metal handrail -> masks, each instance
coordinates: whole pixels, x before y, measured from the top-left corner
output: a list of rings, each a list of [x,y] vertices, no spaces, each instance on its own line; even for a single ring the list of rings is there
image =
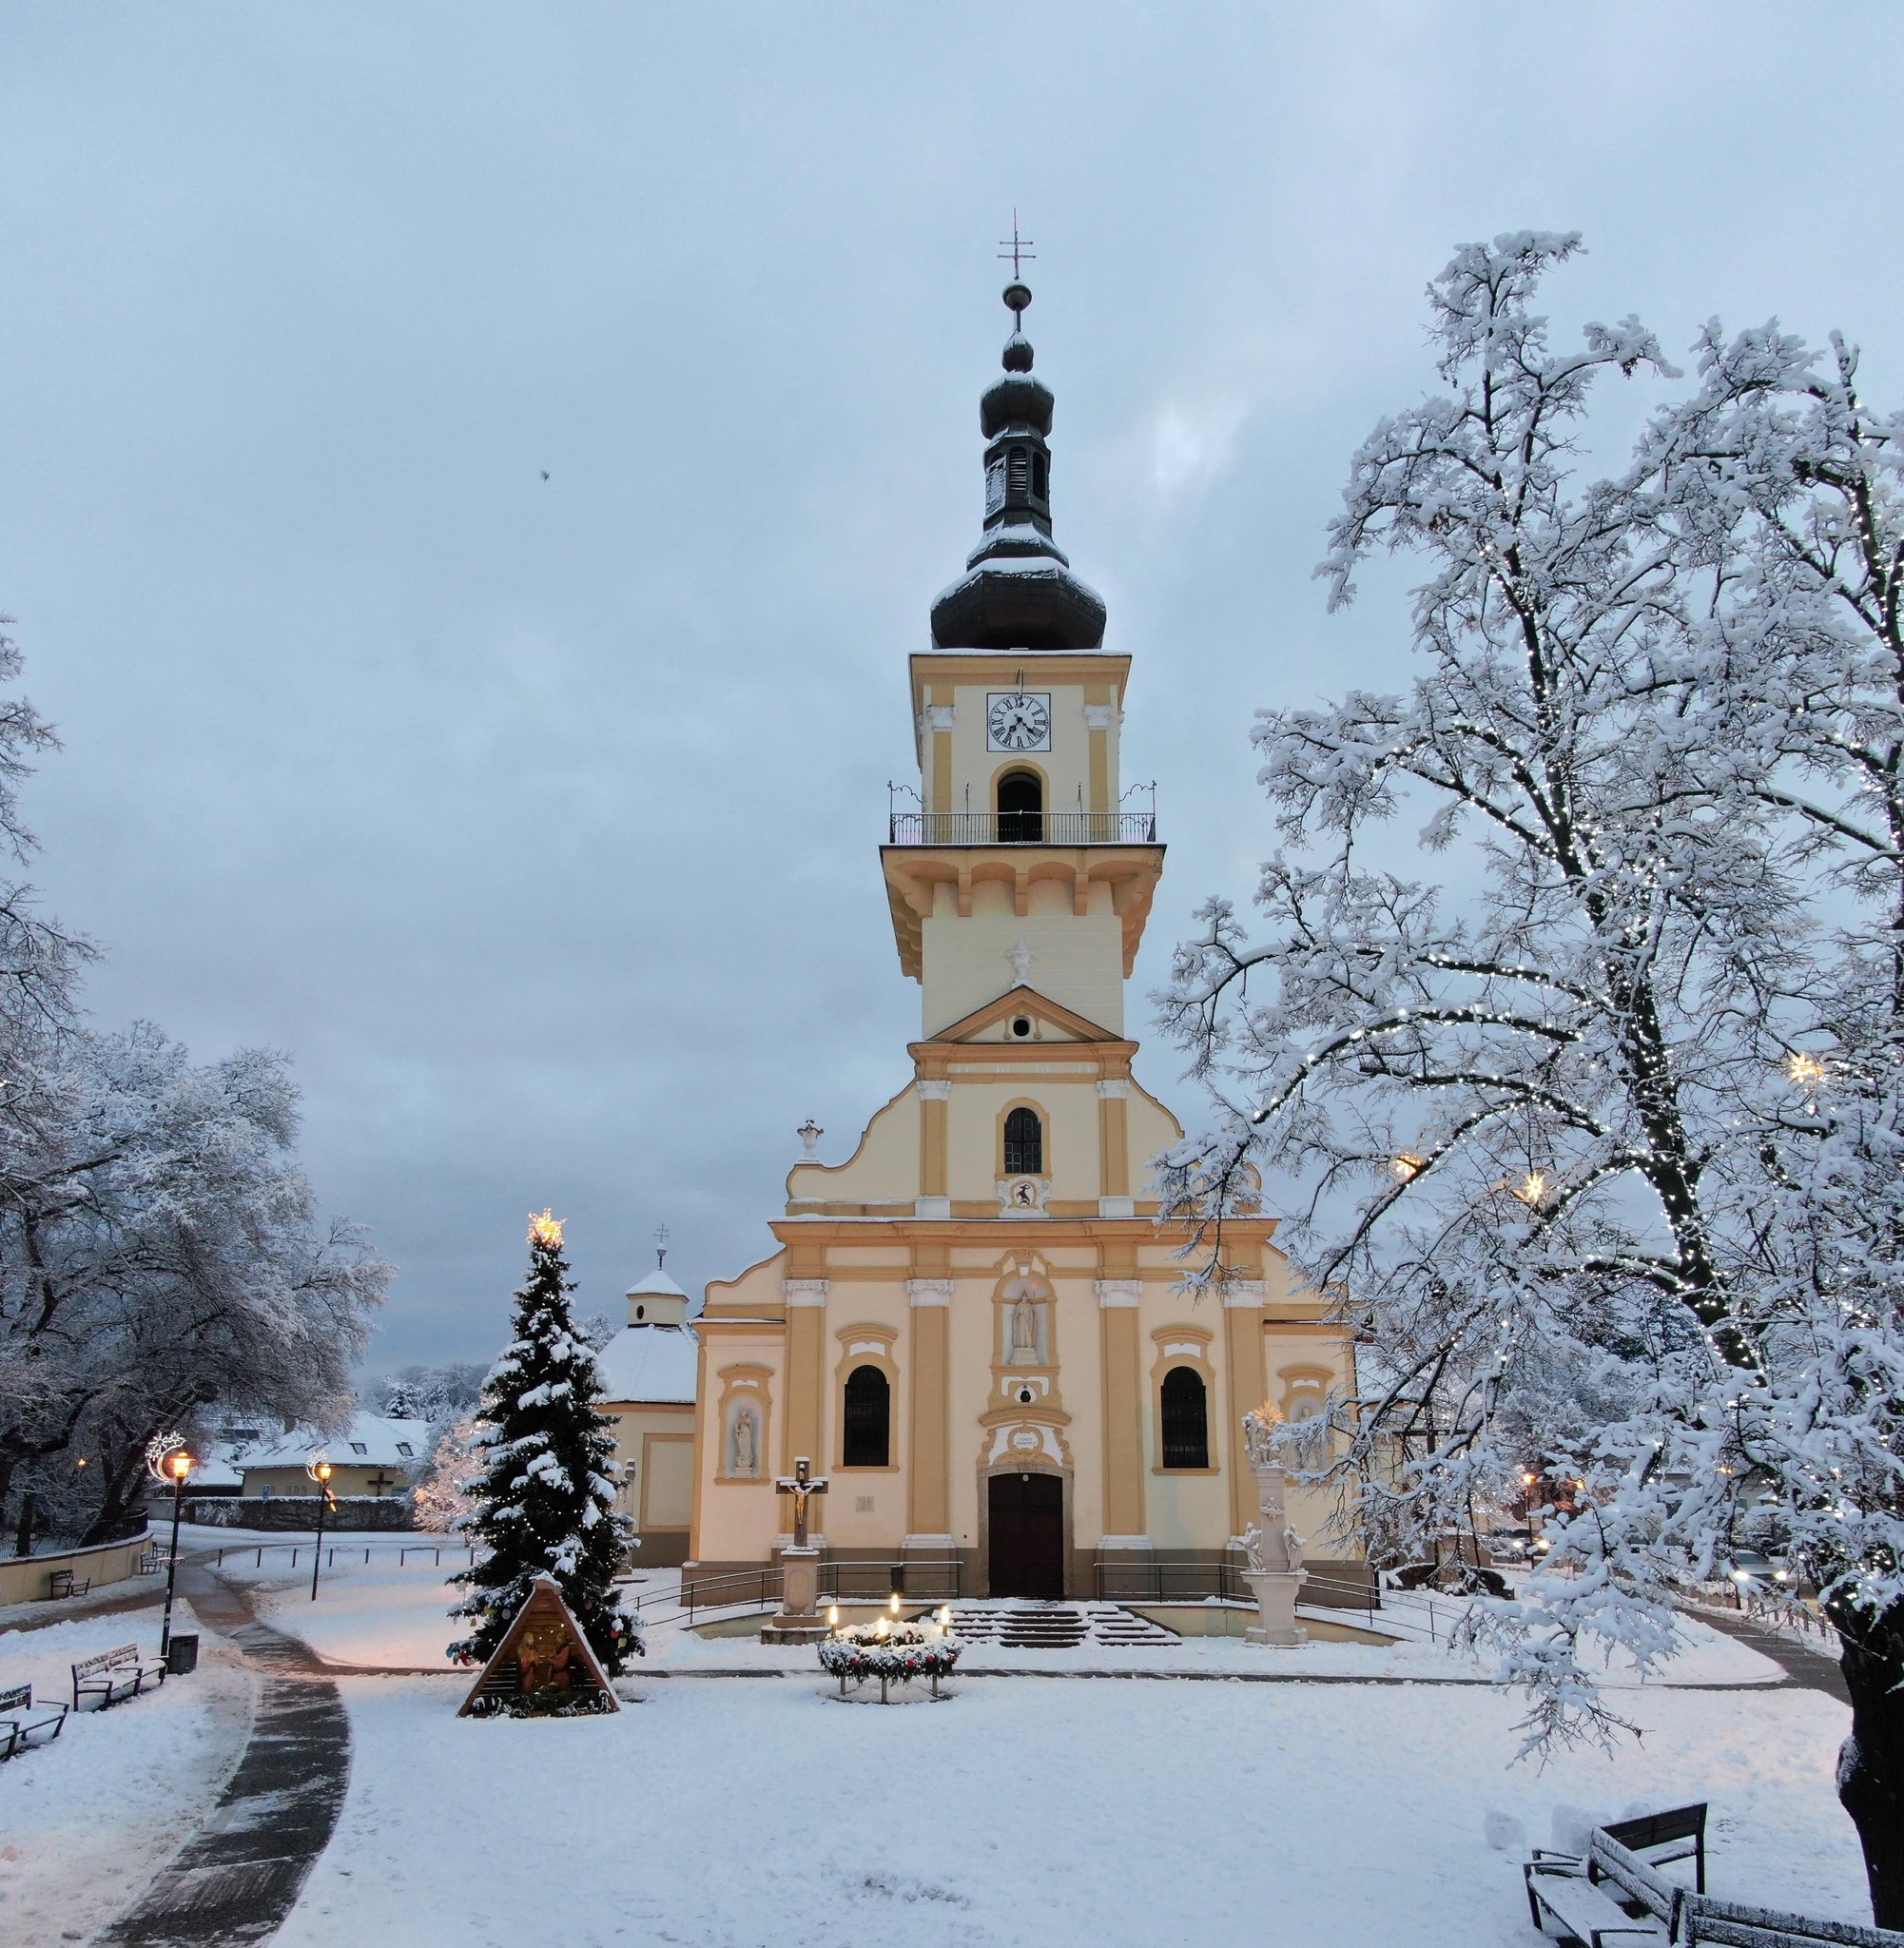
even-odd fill
[[[922,1603],[959,1600],[962,1586],[962,1567],[958,1559],[877,1562],[842,1558],[818,1565],[818,1597],[825,1602],[878,1602],[897,1593],[903,1599]],[[784,1586],[780,1568],[766,1568],[711,1578],[700,1577],[685,1580],[674,1605],[667,1609],[650,1607],[674,1592],[655,1592],[653,1596],[634,1599],[634,1619],[644,1626],[692,1620],[697,1611],[767,1609],[782,1601]],[[862,1581],[866,1588],[845,1587]]]
[[[1157,825],[1155,812],[1027,811],[993,812],[892,812],[889,819],[889,842],[895,846],[1086,845],[1155,844]]]
[[[1225,1602],[1254,1604],[1243,1566],[1229,1560],[1214,1558],[1199,1562],[1097,1565],[1097,1586],[1098,1600],[1120,1603]],[[1426,1631],[1432,1643],[1450,1637],[1455,1624],[1466,1611],[1466,1604],[1437,1604],[1430,1596],[1309,1573],[1301,1602],[1313,1606],[1318,1595],[1331,1598],[1321,1608],[1365,1612],[1372,1627],[1378,1610],[1403,1630]]]
[[[387,1546],[373,1557],[374,1543],[363,1545],[365,1565],[377,1561],[388,1564],[395,1557],[398,1567],[406,1566],[409,1554],[431,1554],[434,1566],[439,1566],[444,1549],[462,1551],[473,1564],[475,1549],[467,1543],[449,1541],[441,1543],[411,1543],[398,1545],[393,1552]],[[265,1551],[289,1549],[293,1568],[301,1550],[312,1546],[306,1543],[246,1543],[220,1546],[213,1567],[222,1567],[228,1555],[237,1558],[248,1553],[254,1554],[254,1566],[261,1568]],[[327,1564],[334,1565],[340,1549],[350,1554],[359,1546],[356,1544],[325,1544]],[[154,1551],[163,1564],[169,1552],[162,1549]]]

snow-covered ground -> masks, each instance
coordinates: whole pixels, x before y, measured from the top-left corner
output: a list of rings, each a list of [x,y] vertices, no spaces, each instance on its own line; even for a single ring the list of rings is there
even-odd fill
[[[1564,1755],[1543,1772],[1512,1765],[1514,1704],[1490,1691],[1441,1686],[1079,1683],[1033,1678],[963,1681],[949,1702],[885,1709],[834,1703],[818,1676],[799,1682],[647,1682],[644,1701],[610,1718],[556,1722],[457,1721],[461,1685],[432,1678],[343,1681],[357,1748],[341,1827],[278,1940],[279,1948],[446,1948],[516,1942],[704,1944],[712,1948],[830,1948],[860,1938],[890,1948],[1067,1948],[1070,1943],[1234,1941],[1532,1948],[1516,1857],[1483,1838],[1489,1809],[1509,1814],[1538,1842],[1569,1804],[1596,1816],[1711,1798],[1715,1891],[1855,1919],[1865,1913],[1855,1837],[1832,1796],[1833,1762],[1846,1714],[1818,1693],[1654,1691],[1632,1701],[1648,1735],[1615,1756]]]
[[[59,1739],[0,1765],[0,1938],[10,1948],[34,1948],[87,1935],[130,1904],[156,1868],[190,1835],[234,1766],[246,1736],[254,1680],[219,1638],[202,1629],[199,1670],[105,1711],[70,1714]],[[31,1681],[37,1698],[69,1702],[72,1662],[135,1640],[149,1659],[157,1653],[157,1610],[130,1616],[79,1617],[40,1629],[0,1631],[0,1687]],[[174,1627],[198,1630],[187,1606]]]
[[[1855,1920],[1866,1915],[1858,1852],[1831,1783],[1846,1712],[1817,1692],[1756,1688],[1778,1673],[1748,1648],[1699,1627],[1666,1685],[1624,1686],[1619,1704],[1645,1732],[1614,1751],[1562,1754],[1544,1770],[1514,1764],[1516,1702],[1471,1683],[1475,1670],[1431,1646],[1331,1645],[1270,1653],[1224,1638],[1052,1652],[973,1646],[970,1662],[1007,1674],[961,1676],[943,1704],[840,1704],[806,1649],[661,1627],[625,1689],[635,1699],[612,1718],[534,1723],[457,1720],[467,1677],[340,1678],[355,1740],[349,1793],[337,1835],[279,1938],[282,1948],[474,1948],[488,1943],[659,1941],[716,1948],[826,1948],[862,1937],[891,1948],[1063,1948],[1071,1942],[1327,1939],[1352,1948],[1535,1948],[1521,1890],[1518,1848],[1588,1821],[1704,1797],[1713,1802],[1713,1891]],[[0,1769],[0,1938],[38,1947],[123,1909],[213,1797],[243,1742],[246,1679],[209,1632],[200,1675],[70,1729],[54,1748]],[[452,1564],[340,1563],[321,1576],[318,1603],[267,1554],[264,1568],[226,1563],[269,1616],[339,1663],[442,1668]],[[96,1618],[0,1637],[0,1676],[63,1686],[71,1658],[135,1634],[133,1618]],[[1107,1668],[1406,1679],[1404,1684],[1078,1683],[1059,1674]],[[757,1669],[766,1683],[710,1673]]]

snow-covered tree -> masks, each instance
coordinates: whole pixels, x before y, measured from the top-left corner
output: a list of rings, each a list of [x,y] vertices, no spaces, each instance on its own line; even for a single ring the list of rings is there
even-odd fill
[[[480,1412],[482,1472],[473,1488],[478,1509],[459,1525],[481,1553],[457,1579],[471,1593],[451,1614],[472,1620],[471,1633],[449,1648],[454,1657],[481,1662],[492,1654],[541,1574],[553,1577],[594,1652],[612,1676],[621,1671],[631,1637],[613,1588],[633,1527],[614,1512],[613,1444],[607,1417],[594,1410],[604,1389],[593,1351],[580,1335],[573,1318],[560,1223],[546,1213],[532,1221],[530,1279],[515,1295],[515,1335],[487,1376]]]
[[[1896,801],[1904,677],[1897,643],[1896,424],[1863,415],[1844,359],[1825,376],[1776,331],[1702,341],[1700,384],[1658,412],[1623,473],[1583,486],[1572,476],[1593,383],[1610,372],[1674,374],[1638,323],[1588,328],[1579,351],[1554,351],[1530,294],[1578,240],[1526,234],[1464,249],[1429,289],[1445,392],[1380,424],[1357,456],[1325,570],[1341,603],[1370,553],[1403,550],[1430,563],[1412,613],[1421,671],[1409,693],[1264,713],[1254,732],[1285,847],[1262,871],[1266,936],[1253,944],[1226,902],[1178,955],[1165,1016],[1217,1095],[1218,1124],[1168,1161],[1166,1185],[1202,1228],[1202,1276],[1221,1273],[1223,1218],[1265,1172],[1291,1216],[1281,1235],[1313,1280],[1337,1291],[1365,1348],[1358,1384],[1332,1403],[1350,1516],[1391,1546],[1426,1550],[1534,1471],[1584,1484],[1546,1527],[1553,1552],[1511,1599],[1476,1605],[1470,1631],[1530,1695],[1533,1743],[1617,1724],[1590,1676],[1591,1648],[1617,1641],[1648,1666],[1672,1649],[1675,1589],[1723,1567],[1743,1538],[1790,1549],[1839,1629],[1857,1709],[1839,1784],[1863,1843],[1879,1922],[1904,1925],[1904,1602],[1898,1417],[1904,1370],[1896,1276],[1904,1232],[1904,802]],[[1455,892],[1380,863],[1388,827],[1419,815],[1421,851],[1456,855]]]
[[[486,1368],[476,1362],[455,1362],[437,1365],[414,1364],[398,1370],[381,1384],[379,1395],[381,1412],[394,1417],[419,1418],[443,1426],[459,1419],[479,1403]]]
[[[57,1047],[58,1111],[42,1117],[28,1141],[13,1128],[14,1181],[0,1210],[0,1489],[14,1467],[52,1466],[70,1475],[72,1451],[85,1453],[96,1501],[90,1533],[108,1533],[144,1496],[144,1449],[161,1428],[187,1426],[211,1404],[339,1429],[353,1409],[351,1372],[389,1275],[351,1225],[321,1219],[295,1158],[298,1096],[282,1057],[256,1049],[202,1066],[156,1029],[144,1024],[122,1036],[66,1030]]]
[[[413,1490],[412,1503],[416,1527],[424,1531],[450,1532],[461,1529],[480,1507],[474,1487],[481,1478],[484,1457],[480,1444],[482,1428],[475,1415],[467,1416],[442,1431],[435,1444],[426,1472]]]

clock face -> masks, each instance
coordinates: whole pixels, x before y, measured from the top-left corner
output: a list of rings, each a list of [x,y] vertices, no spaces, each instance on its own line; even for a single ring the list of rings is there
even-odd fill
[[[993,750],[1009,751],[1049,750],[1050,747],[1050,694],[1015,692],[988,694],[987,718],[988,748]]]

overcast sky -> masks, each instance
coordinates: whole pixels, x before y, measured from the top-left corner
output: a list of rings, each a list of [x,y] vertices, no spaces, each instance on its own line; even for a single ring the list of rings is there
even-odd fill
[[[1354,444],[1428,383],[1422,287],[1459,242],[1525,226],[1583,229],[1591,254],[1549,288],[1557,327],[1636,310],[1679,349],[1709,314],[1860,341],[1872,395],[1904,404],[1895,91],[1904,25],[1894,4],[1001,5],[882,6],[29,5],[0,9],[0,601],[29,659],[27,689],[66,740],[29,791],[52,905],[110,949],[88,992],[102,1024],[153,1018],[207,1058],[260,1042],[290,1052],[306,1095],[305,1159],[324,1205],[364,1221],[399,1272],[371,1364],[487,1355],[498,1345],[531,1207],[567,1217],[586,1309],[615,1309],[664,1220],[690,1290],[764,1256],[799,1121],[817,1115],[832,1160],[906,1076],[920,994],[899,972],[877,864],[889,780],[912,767],[904,661],[978,531],[978,402],[1005,332],[996,249],[1016,206],[1037,248],[1028,328],[1057,401],[1054,480],[1059,538],[1110,604],[1109,646],[1132,653],[1125,778],[1156,780],[1169,864],[1135,985],[1151,988],[1203,895],[1244,892],[1270,842],[1246,737],[1255,707],[1406,678],[1405,580],[1374,575],[1351,614],[1330,618],[1311,574]],[[1139,1072],[1195,1120],[1171,1051],[1153,1047]]]

